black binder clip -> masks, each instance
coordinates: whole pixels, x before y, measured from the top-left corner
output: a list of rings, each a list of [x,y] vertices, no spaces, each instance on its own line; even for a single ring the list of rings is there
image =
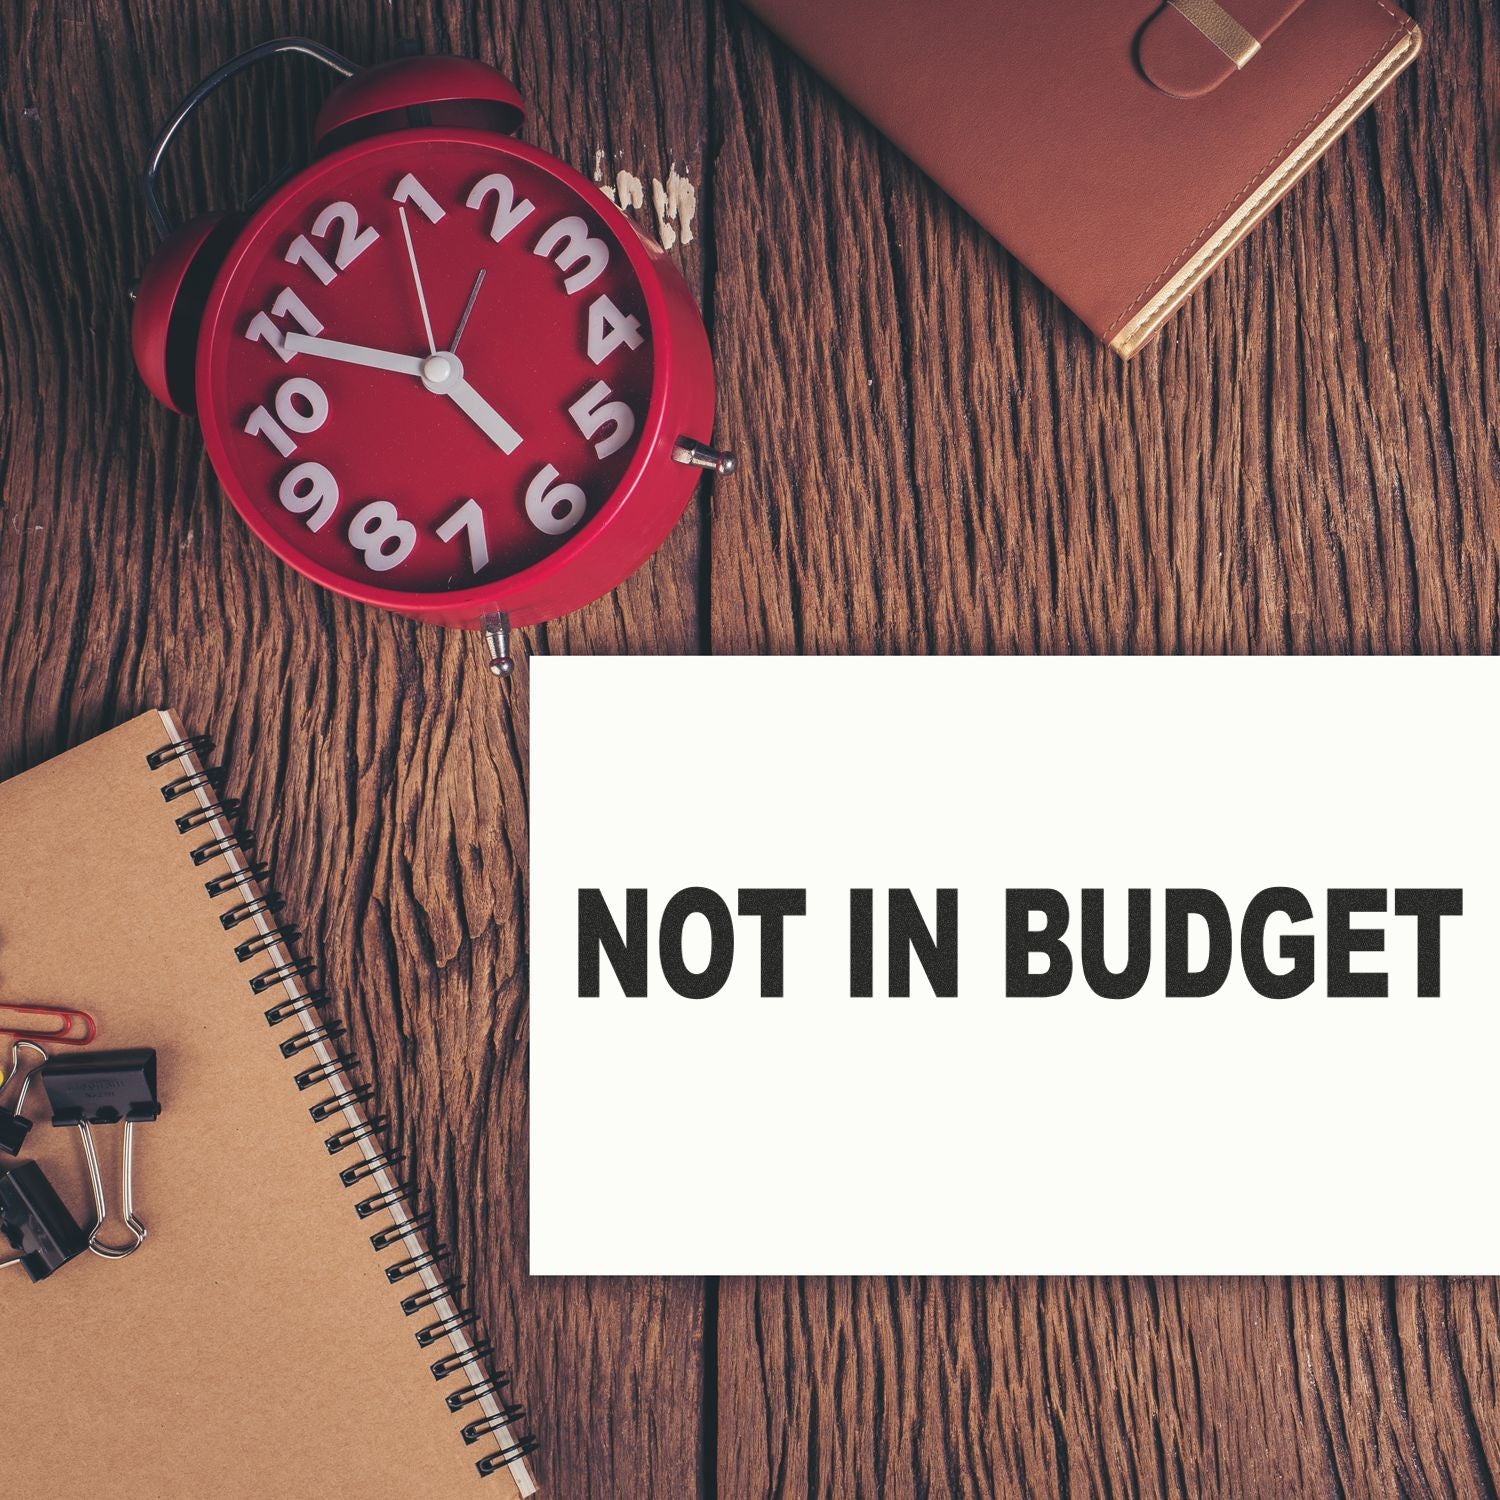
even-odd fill
[[[148,1231],[133,1210],[133,1136],[135,1124],[157,1120],[162,1108],[156,1098],[156,1054],[154,1049],[135,1049],[51,1059],[40,1069],[52,1108],[53,1126],[76,1126],[82,1136],[95,1204],[95,1222],[87,1237],[87,1248],[103,1258],[120,1259],[133,1253],[145,1241]],[[100,1238],[109,1213],[92,1134],[92,1125],[125,1125],[122,1166],[122,1218],[133,1239],[127,1247],[103,1244]]]
[[[20,1264],[33,1282],[44,1280],[85,1250],[89,1240],[37,1164],[27,1161],[0,1176],[0,1236],[17,1253],[0,1259],[0,1267]]]
[[[42,1047],[30,1041],[17,1041],[12,1046],[10,1068],[0,1080],[0,1095],[18,1078],[22,1077],[14,1108],[0,1107],[0,1154],[15,1156],[19,1154],[33,1123],[21,1113],[33,1078],[48,1059],[48,1055]],[[40,1059],[23,1076],[20,1072],[20,1058],[23,1051],[30,1052]]]

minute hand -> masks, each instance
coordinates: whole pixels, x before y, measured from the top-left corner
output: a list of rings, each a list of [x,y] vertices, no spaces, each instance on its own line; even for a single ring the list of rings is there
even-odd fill
[[[423,369],[423,360],[417,357],[355,344],[296,333],[287,333],[282,346],[291,354],[304,353],[358,366],[420,377]]]

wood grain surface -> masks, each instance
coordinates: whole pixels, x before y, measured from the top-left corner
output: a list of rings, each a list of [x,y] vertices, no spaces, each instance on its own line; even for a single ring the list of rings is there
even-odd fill
[[[429,1195],[541,1443],[538,1476],[557,1497],[1495,1496],[1500,1450],[1500,1300],[1492,1280],[757,1281],[537,1280],[526,1276],[527,652],[1495,651],[1500,645],[1500,16],[1491,0],[1418,4],[1425,55],[1135,362],[1125,367],[737,6],[710,1],[219,5],[211,0],[0,0],[0,775],[16,771],[146,706],[169,703],[219,741],[259,838]],[[581,168],[664,178],[674,162],[698,187],[696,239],[673,252],[704,303],[718,359],[720,428],[743,458],[737,478],[704,489],[662,552],[612,597],[529,636],[509,692],[496,692],[475,641],[355,607],[311,587],[255,545],[215,486],[195,427],[151,403],[129,362],[127,289],[152,249],[137,178],[153,132],[188,86],[237,50],[285,31],[317,36],[364,62],[390,57],[403,37],[498,63],[532,104],[526,136]],[[232,204],[303,148],[323,83],[309,68],[272,68],[209,108],[168,173],[175,212]]]

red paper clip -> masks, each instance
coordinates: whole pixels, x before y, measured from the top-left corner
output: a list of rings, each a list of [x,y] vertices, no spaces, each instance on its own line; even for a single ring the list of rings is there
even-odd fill
[[[35,1005],[19,1005],[0,1001],[0,1034],[36,1041],[76,1046],[89,1045],[96,1035],[96,1024],[92,1016],[81,1010],[62,1007]]]

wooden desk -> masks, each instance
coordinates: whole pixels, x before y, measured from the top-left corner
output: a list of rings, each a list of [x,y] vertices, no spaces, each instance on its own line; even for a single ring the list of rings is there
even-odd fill
[[[526,637],[527,652],[1494,651],[1500,644],[1500,127],[1500,17],[1491,0],[1420,0],[1425,56],[1136,362],[1125,368],[740,9],[719,3],[497,5],[0,1],[0,773],[16,771],[145,706],[170,702],[219,740],[261,841],[424,1181],[542,1443],[538,1471],[554,1497],[962,1496],[1494,1496],[1500,1455],[1500,1300],[1492,1280],[534,1281],[526,1277],[526,663],[506,692],[486,676],[478,642],[351,606],[302,582],[255,544],[214,485],[195,428],[151,403],[130,366],[126,290],[152,248],[137,178],[153,132],[183,91],[236,50],[299,29],[368,62],[391,55],[399,35],[499,62],[533,104],[528,137],[578,165],[663,178],[676,161],[700,195],[695,240],[676,253],[704,301],[720,362],[720,430],[741,451],[741,474],[704,491],[658,558],[610,599]],[[231,203],[298,147],[323,82],[286,67],[213,107],[169,173],[177,204]]]

